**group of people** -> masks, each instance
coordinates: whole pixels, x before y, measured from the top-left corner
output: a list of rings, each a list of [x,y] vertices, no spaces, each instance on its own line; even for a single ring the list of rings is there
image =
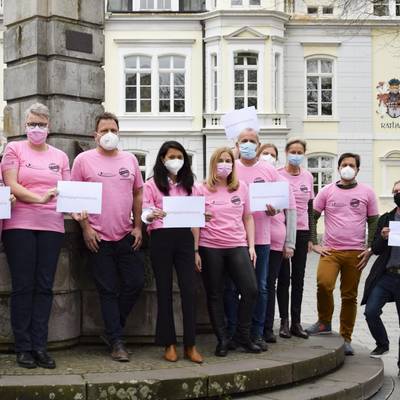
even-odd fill
[[[171,362],[178,361],[172,292],[173,272],[175,268],[182,303],[184,357],[196,363],[202,363],[204,359],[196,347],[196,304],[195,281],[197,272],[202,276],[211,324],[217,339],[215,355],[222,357],[238,347],[252,353],[267,351],[269,344],[277,341],[273,328],[276,296],[281,322],[278,336],[289,339],[292,335],[305,339],[312,335],[330,333],[333,310],[333,290],[340,271],[342,306],[340,320],[340,333],[345,341],[345,354],[352,355],[351,338],[357,310],[357,292],[360,276],[372,253],[379,254],[367,282],[364,298],[367,321],[378,346],[370,356],[379,356],[388,350],[389,342],[380,315],[385,302],[395,300],[400,312],[400,248],[388,246],[389,220],[400,220],[400,182],[396,183],[393,190],[396,209],[378,219],[377,200],[371,188],[355,180],[361,166],[358,154],[344,153],[338,160],[339,181],[325,186],[314,199],[313,177],[302,165],[306,151],[306,143],[300,139],[289,140],[286,145],[286,165],[278,169],[278,148],[273,144],[261,144],[256,131],[247,127],[239,133],[235,148],[224,147],[216,149],[211,156],[207,180],[197,183],[185,148],[177,141],[167,141],[160,147],[151,176],[144,184],[135,155],[118,149],[119,127],[117,116],[105,112],[96,118],[95,149],[82,152],[76,157],[70,170],[68,157],[65,153],[46,143],[50,125],[49,110],[43,104],[34,104],[26,112],[26,140],[11,142],[6,146],[1,165],[5,185],[11,188],[13,206],[11,219],[3,221],[3,240],[12,278],[11,319],[18,365],[27,368],[55,368],[56,363],[47,351],[47,334],[52,302],[52,287],[64,234],[64,216],[56,211],[57,181],[68,180],[102,183],[102,214],[75,213],[71,216],[79,222],[89,255],[89,264],[98,291],[105,330],[104,340],[108,343],[112,360],[130,361],[123,339],[124,325],[144,285],[144,261],[140,250],[142,239],[142,222],[146,225],[150,240],[150,257],[157,290],[158,308],[155,340],[164,350],[164,359]],[[206,208],[204,228],[164,228],[163,200],[164,196],[204,196]],[[318,321],[305,330],[301,323],[301,309],[307,254],[313,250],[320,254],[317,278]],[[288,209],[279,210],[266,203],[264,211],[251,212],[248,187],[251,183],[288,181],[289,191]],[[317,244],[316,223],[323,212],[325,229],[323,245]],[[368,225],[368,239],[366,244],[366,225]]]

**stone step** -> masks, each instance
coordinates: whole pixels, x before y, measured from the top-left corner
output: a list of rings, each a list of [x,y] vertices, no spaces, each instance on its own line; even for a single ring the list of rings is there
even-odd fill
[[[14,355],[0,355],[0,400],[117,400],[122,399],[131,400],[182,399],[215,397],[223,395],[233,395],[291,385],[329,373],[341,366],[344,360],[343,339],[335,334],[330,337],[314,337],[307,340],[297,338],[281,339],[275,344],[271,345],[269,351],[255,355],[233,350],[224,358],[214,357],[215,339],[212,335],[199,335],[198,340],[198,347],[206,360],[201,366],[182,359],[175,363],[169,363],[161,359],[162,349],[147,345],[129,347],[132,351],[131,362],[123,364],[111,361],[105,347],[95,346],[78,346],[68,350],[56,351],[52,353],[57,362],[57,369],[53,370],[40,369],[26,370],[16,367]]]
[[[382,360],[369,358],[369,351],[361,347],[355,346],[356,356],[346,357],[344,363],[339,369],[324,376],[301,383],[293,385],[290,387],[253,395],[241,396],[240,399],[247,400],[287,400],[291,399],[300,400],[363,400],[370,399],[382,388],[384,381],[384,370]],[[386,385],[390,386],[389,381]]]

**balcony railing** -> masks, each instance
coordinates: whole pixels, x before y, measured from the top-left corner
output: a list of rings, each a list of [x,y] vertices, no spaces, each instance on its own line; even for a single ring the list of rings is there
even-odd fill
[[[261,129],[275,129],[273,130],[282,129],[287,129],[287,123],[286,125],[287,118],[287,114],[263,114],[259,113],[258,116],[260,124]],[[221,124],[221,117],[225,114],[219,113],[205,113],[204,117],[206,121],[206,129],[223,129],[223,126]]]
[[[175,12],[202,12],[206,11],[205,0],[180,0],[176,1],[172,0],[168,1],[154,0],[107,0],[107,11],[112,12],[147,12],[145,11],[154,12],[166,12],[170,11]]]

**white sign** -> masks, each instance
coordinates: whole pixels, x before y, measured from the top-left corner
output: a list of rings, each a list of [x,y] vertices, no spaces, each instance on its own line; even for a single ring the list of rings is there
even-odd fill
[[[0,187],[0,219],[9,219],[11,216],[11,212],[10,191],[10,187]]]
[[[252,212],[259,211],[266,211],[266,204],[270,205],[276,209],[280,209],[280,210],[289,208],[289,183],[284,181],[278,181],[280,182],[255,183],[251,183],[249,187],[250,203],[250,209]]]
[[[248,129],[253,129],[258,133],[260,129],[259,123],[255,107],[255,106],[244,108],[243,109],[235,110],[224,115],[221,119],[222,124],[224,127],[227,138],[232,139],[236,139],[243,130]]]
[[[102,183],[98,182],[87,182],[65,181],[59,181],[57,188],[58,192],[57,201],[57,212],[62,212],[66,213],[73,212],[79,213],[86,210],[89,214],[101,214],[102,206]]]
[[[201,227],[205,227],[205,197],[201,196],[165,196],[163,199],[163,211],[167,214],[163,220],[163,226],[166,228]]]
[[[391,246],[400,246],[400,221],[390,221],[389,224],[389,229],[390,229],[388,241],[388,245]]]

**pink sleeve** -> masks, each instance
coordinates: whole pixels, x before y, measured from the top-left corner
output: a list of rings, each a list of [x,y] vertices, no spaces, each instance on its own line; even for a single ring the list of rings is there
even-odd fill
[[[141,172],[139,166],[138,162],[135,156],[133,154],[133,159],[135,174],[135,176],[133,188],[135,189],[139,189],[143,187],[143,180]]]
[[[1,165],[2,172],[13,169],[19,170],[19,166],[20,158],[17,149],[17,143],[15,142],[11,142],[7,144],[2,160]]]
[[[241,184],[242,192],[243,190],[244,206],[243,215],[246,215],[251,214],[250,207],[249,189],[248,188],[246,184]]]
[[[74,160],[71,172],[71,180],[76,181],[83,181],[82,167],[81,164],[81,156],[80,158],[79,155]]]
[[[153,208],[155,207],[155,203],[154,194],[152,188],[152,181],[148,181],[144,184],[143,189],[143,193],[142,208],[144,209],[149,208]]]
[[[314,200],[313,205],[313,209],[320,213],[325,209],[326,203],[326,192],[328,187],[325,187],[318,193]]]
[[[68,181],[71,180],[71,173],[70,169],[68,156],[65,154],[63,154],[62,178],[64,181]]]
[[[367,215],[368,217],[372,216],[376,216],[379,215],[379,211],[377,201],[376,196],[374,192],[370,187],[369,189],[368,198]]]

